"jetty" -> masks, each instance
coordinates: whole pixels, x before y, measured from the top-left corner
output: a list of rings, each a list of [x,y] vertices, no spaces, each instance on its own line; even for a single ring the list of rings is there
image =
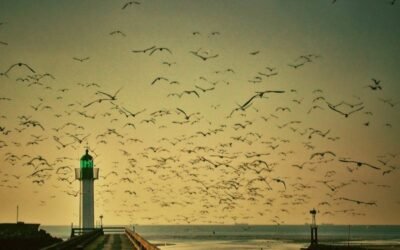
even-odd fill
[[[42,250],[79,250],[77,249],[84,250],[107,249],[114,250],[112,249],[125,250],[160,250],[157,246],[149,242],[143,237],[137,233],[132,229],[121,227],[104,227],[100,228],[90,228],[86,229],[78,228],[72,228],[70,239],[41,249]]]

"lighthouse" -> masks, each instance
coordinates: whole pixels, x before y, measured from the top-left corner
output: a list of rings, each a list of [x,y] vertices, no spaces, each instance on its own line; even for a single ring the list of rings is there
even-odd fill
[[[85,155],[82,156],[80,160],[80,168],[75,168],[75,176],[80,182],[80,194],[79,223],[81,228],[94,228],[94,180],[98,179],[99,168],[93,168],[93,157],[89,153],[88,149],[86,149]]]

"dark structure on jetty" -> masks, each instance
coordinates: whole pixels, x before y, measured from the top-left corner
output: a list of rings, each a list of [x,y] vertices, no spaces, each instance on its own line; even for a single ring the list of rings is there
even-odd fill
[[[43,247],[62,242],[62,239],[52,237],[48,233],[41,229],[39,229],[40,224],[26,224],[22,222],[18,222],[16,223],[4,223],[0,224],[0,250],[11,250],[9,249],[18,250],[35,250],[43,248]]]

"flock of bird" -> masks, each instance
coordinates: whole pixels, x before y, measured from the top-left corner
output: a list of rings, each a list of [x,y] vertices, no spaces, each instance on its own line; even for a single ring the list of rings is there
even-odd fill
[[[130,222],[183,224],[220,223],[250,221],[259,221],[281,225],[293,210],[302,211],[303,221],[308,221],[308,210],[314,206],[324,217],[333,220],[341,216],[361,217],[380,206],[380,201],[366,198],[354,190],[376,190],[393,189],[383,180],[399,173],[399,152],[385,152],[363,158],[352,153],[350,145],[345,155],[338,147],[356,143],[342,136],[336,126],[337,122],[352,124],[355,130],[366,129],[365,134],[378,130],[399,131],[395,121],[380,121],[376,119],[375,108],[398,115],[400,101],[380,97],[385,91],[385,83],[380,76],[371,75],[366,82],[359,84],[359,92],[377,95],[372,99],[362,98],[362,94],[340,100],[318,87],[307,93],[300,88],[290,89],[274,84],[266,84],[283,74],[298,72],[330,59],[318,54],[300,54],[283,66],[261,65],[245,84],[258,88],[249,95],[243,94],[240,100],[232,99],[228,89],[237,82],[235,78],[240,69],[233,67],[219,68],[212,63],[225,57],[223,52],[211,47],[197,47],[185,52],[193,61],[213,70],[207,75],[194,76],[196,83],[191,85],[181,82],[173,72],[180,61],[174,48],[152,45],[144,48],[131,48],[132,57],[147,56],[157,64],[168,68],[169,75],[157,74],[146,83],[146,87],[168,89],[160,95],[175,105],[165,106],[157,98],[148,101],[161,103],[159,109],[150,109],[144,102],[133,109],[126,94],[127,86],[106,86],[95,82],[67,84],[55,74],[26,62],[3,62],[0,66],[0,153],[1,165],[0,190],[11,193],[32,188],[38,197],[43,190],[52,190],[47,198],[38,202],[38,206],[46,206],[54,199],[71,197],[76,204],[79,194],[79,183],[75,180],[74,169],[79,166],[78,160],[87,146],[100,172],[100,177],[96,184],[96,209]],[[71,60],[78,69],[96,60],[94,55],[71,56]],[[225,36],[222,31],[194,31],[187,35],[193,38],[204,36],[208,39]],[[143,5],[140,1],[128,1],[121,6],[121,12]],[[127,38],[127,33],[119,30],[105,32],[105,36]],[[242,54],[243,59],[256,57],[263,53],[258,49]],[[318,122],[319,117],[329,117],[331,127]],[[231,99],[230,106],[218,102],[218,98]],[[211,103],[206,98],[217,93],[219,97]],[[17,92],[7,91],[6,85],[15,86]],[[28,93],[29,100],[22,99],[18,93]],[[12,46],[11,42],[1,42],[0,47]],[[8,23],[1,22],[1,29],[6,29]],[[178,92],[175,86],[183,86]]]

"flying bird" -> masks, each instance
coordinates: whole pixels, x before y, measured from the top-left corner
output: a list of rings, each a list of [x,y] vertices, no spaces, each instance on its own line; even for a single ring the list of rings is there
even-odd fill
[[[215,89],[215,87],[210,88],[206,89],[200,87],[196,85],[195,84],[195,88],[199,89],[200,90],[204,92],[202,93],[208,92],[206,91],[211,91]]]
[[[156,47],[152,48],[149,54],[149,56],[150,56],[156,52],[156,51],[160,51],[161,52],[166,51],[170,53],[171,54],[172,54],[171,50],[169,48],[163,47]]]
[[[113,31],[108,34],[111,35],[122,35],[120,36],[126,37],[126,34],[123,32],[119,30],[115,30],[117,31]]]
[[[157,47],[154,46],[154,45],[150,47],[142,50],[132,50],[133,53],[146,53],[151,50]]]
[[[363,166],[367,166],[374,169],[378,170],[382,169],[381,168],[371,165],[371,164],[359,161],[350,160],[344,159],[339,159],[340,162],[349,163],[355,164],[359,167]]]
[[[133,4],[140,5],[141,3],[137,1],[128,1],[130,2],[126,2],[122,7],[122,10],[126,9],[128,6],[132,6]]]
[[[216,58],[220,55],[216,54],[207,56],[209,55],[201,55],[200,52],[201,49],[197,50],[199,51],[190,51],[190,53],[191,53],[197,57],[201,58],[204,62],[205,61],[209,59]]]
[[[103,101],[113,101],[117,100],[116,98],[118,93],[119,93],[122,88],[119,88],[114,94],[114,95],[109,94],[102,91],[98,91],[94,94],[98,95],[102,95],[106,97],[102,98],[93,101],[83,106],[85,108],[90,106],[95,103],[101,103]]]
[[[378,80],[374,78],[370,79],[373,81],[373,85],[369,85],[365,86],[368,87],[373,90],[382,90],[382,86],[380,85],[381,81],[382,80]]]
[[[14,67],[19,66],[17,67],[22,67],[22,66],[26,68],[33,73],[36,73],[36,71],[27,64],[19,62],[20,63],[16,63],[10,66],[5,72],[1,73],[0,74],[3,75],[7,76],[8,78],[8,74]]]
[[[193,94],[197,96],[199,99],[200,96],[197,91],[193,90],[186,90],[182,92],[181,95],[186,94],[190,95]]]
[[[78,62],[83,62],[88,60],[91,58],[89,57],[81,58],[73,57],[73,60],[80,61]]]
[[[157,82],[161,80],[168,81],[169,81],[167,78],[163,77],[158,77],[156,78],[152,81],[150,85],[153,85]]]
[[[272,180],[278,183],[282,183],[284,185],[285,191],[286,189],[286,185],[285,181],[284,181],[281,179],[277,178],[273,178]]]
[[[258,49],[257,51],[253,51],[248,54],[252,55],[256,55],[260,53],[260,52]]]
[[[185,116],[185,120],[189,120],[191,116],[196,115],[200,114],[199,113],[199,112],[189,114],[189,115],[183,110],[181,108],[177,108],[177,110]]]
[[[363,109],[364,109],[364,106],[362,106],[349,112],[346,112],[348,113],[342,111],[338,109],[334,106],[331,104],[327,102],[329,108],[334,111],[346,117],[346,118],[350,115]]]
[[[327,154],[331,155],[335,157],[336,157],[336,154],[331,151],[326,151],[324,152],[318,152],[314,153],[310,156],[310,160],[311,160],[315,157],[318,156],[323,157]]]

